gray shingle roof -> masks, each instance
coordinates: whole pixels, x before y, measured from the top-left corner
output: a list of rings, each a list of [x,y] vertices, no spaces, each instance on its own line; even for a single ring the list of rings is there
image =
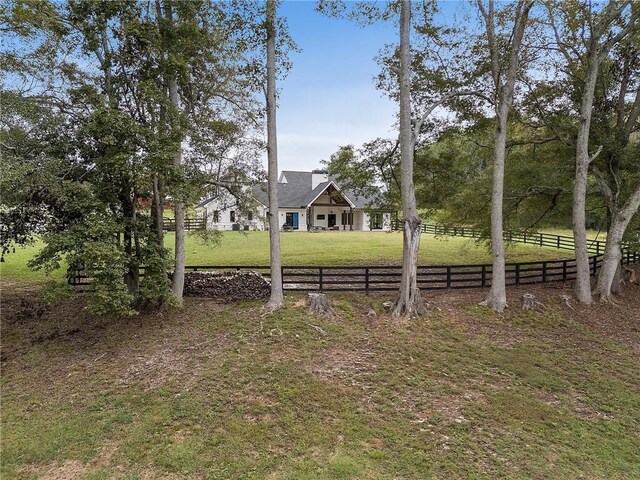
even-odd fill
[[[308,198],[311,192],[312,180],[312,172],[284,171],[282,173],[286,179],[286,183],[278,183],[278,199],[280,207],[289,208],[304,208],[308,203]]]
[[[268,206],[268,202],[267,183],[256,184],[251,186],[252,194],[256,200],[265,206]]]
[[[288,183],[278,184],[279,203],[280,207],[287,208],[299,208],[304,205],[307,206],[320,192],[326,188],[331,181],[335,183],[344,195],[354,204],[356,208],[365,208],[369,207],[370,199],[363,196],[359,196],[354,192],[348,189],[342,189],[334,177],[330,177],[328,182],[323,182],[314,189],[310,190],[312,183],[312,172],[287,171],[282,172]]]
[[[355,206],[355,208],[368,208],[372,206],[369,199],[363,196],[359,196],[354,192],[348,189],[342,189],[332,176],[329,181],[318,184],[315,189],[311,190],[312,182],[312,172],[292,171],[282,171],[287,183],[278,183],[278,199],[280,208],[305,208],[333,181],[341,191]],[[268,206],[267,183],[262,183],[251,186],[253,196],[263,205]],[[205,200],[198,205],[198,207],[203,206],[214,198],[213,197]]]

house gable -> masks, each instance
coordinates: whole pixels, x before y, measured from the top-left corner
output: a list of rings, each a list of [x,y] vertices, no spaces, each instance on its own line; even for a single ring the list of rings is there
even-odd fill
[[[333,181],[324,182],[316,187],[312,193],[312,195],[317,191],[319,192],[314,196],[307,202],[307,206],[309,206],[315,202],[323,195],[327,192],[330,199],[337,193],[339,197],[343,198],[350,207],[355,208],[355,205]],[[335,205],[339,205],[343,202],[334,202]],[[331,204],[331,200],[327,203]]]

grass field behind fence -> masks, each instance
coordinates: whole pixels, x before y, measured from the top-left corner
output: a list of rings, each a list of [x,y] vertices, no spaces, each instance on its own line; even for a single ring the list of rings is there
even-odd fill
[[[317,265],[324,266],[353,265],[400,265],[402,260],[402,233],[325,231],[320,233],[298,232],[281,232],[283,265]],[[269,265],[269,232],[224,232],[219,245],[204,245],[191,235],[187,237],[186,253],[188,265]],[[436,237],[423,233],[419,260],[421,264],[447,265],[490,263],[491,257],[486,245],[477,243],[472,239],[453,237]],[[41,243],[25,248],[16,247],[16,252],[6,255],[5,262],[0,265],[0,273],[3,280],[18,281],[47,281],[47,276],[41,272],[34,272],[27,267],[27,263],[41,247]],[[569,258],[571,252],[528,245],[510,245],[507,251],[507,261],[530,261]],[[166,246],[171,247],[174,241],[174,234],[169,232],[166,236]],[[50,277],[59,280],[64,274],[61,269]]]

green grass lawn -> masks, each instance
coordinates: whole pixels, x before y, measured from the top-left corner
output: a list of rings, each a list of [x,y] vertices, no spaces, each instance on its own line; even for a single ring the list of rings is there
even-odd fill
[[[62,269],[54,272],[47,276],[43,271],[34,271],[27,267],[27,263],[43,246],[42,242],[37,242],[33,245],[25,247],[15,246],[15,252],[11,252],[5,255],[4,262],[0,263],[0,279],[4,281],[29,282],[41,282],[49,280],[59,280],[64,278],[64,270]]]
[[[402,233],[328,231],[319,233],[299,232],[281,232],[282,257],[284,265],[357,265],[389,263],[399,265],[402,260]],[[187,264],[269,265],[269,241],[268,232],[224,232],[221,244],[215,247],[207,246],[191,240],[187,249]],[[473,240],[456,237],[446,237],[436,238],[432,235],[422,235],[419,258],[422,264],[469,264],[491,262],[491,257],[486,245],[478,245]],[[568,253],[554,249],[525,245],[511,245],[507,253],[507,261],[522,261],[569,257]],[[167,236],[167,246],[173,241],[173,234]]]
[[[158,479],[381,480],[404,479],[627,479],[640,478],[640,406],[637,313],[640,309],[640,287],[630,286],[617,305],[568,308],[560,296],[570,291],[540,288],[532,291],[547,306],[543,313],[518,309],[522,290],[509,290],[510,309],[499,315],[477,305],[483,292],[429,294],[433,307],[430,317],[410,322],[393,320],[381,311],[385,296],[331,295],[336,313],[328,318],[310,317],[301,294],[288,295],[286,309],[264,317],[260,301],[224,306],[201,299],[187,299],[184,310],[154,312],[132,318],[95,318],[86,313],[79,297],[29,319],[21,297],[35,301],[32,292],[4,295],[2,322],[1,478],[5,479]],[[366,315],[371,308],[379,313],[374,320]]]
[[[602,241],[606,241],[607,234],[606,230],[601,231],[595,230],[587,230],[586,234],[588,239],[598,240]],[[544,231],[546,233],[571,237],[573,237],[573,231],[569,228],[570,229],[554,228],[545,228]]]
[[[402,259],[402,234],[398,232],[389,233],[375,232],[282,232],[281,237],[283,265],[357,265],[400,264]],[[268,232],[224,232],[219,245],[203,245],[195,237],[187,236],[187,265],[269,265],[269,241]],[[491,263],[491,257],[485,245],[479,245],[470,239],[455,237],[435,238],[431,235],[422,235],[420,254],[420,263],[433,265]],[[42,281],[48,279],[43,273],[30,271],[25,264],[41,247],[40,243],[32,247],[16,249],[15,253],[8,254],[0,267],[0,274],[3,280],[26,281]],[[531,261],[570,257],[570,252],[519,244],[510,246],[507,251],[507,261]],[[166,246],[173,246],[174,234],[169,232],[166,236]],[[62,278],[63,272],[59,271],[52,276],[56,279]]]

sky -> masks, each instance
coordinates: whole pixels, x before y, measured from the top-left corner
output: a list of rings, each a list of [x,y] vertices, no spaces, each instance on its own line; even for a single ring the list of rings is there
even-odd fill
[[[375,87],[375,78],[381,70],[375,59],[385,45],[398,43],[398,28],[395,22],[380,22],[362,28],[350,20],[325,17],[314,11],[316,0],[285,0],[279,8],[278,14],[287,19],[290,34],[302,51],[289,54],[293,65],[286,78],[278,83],[280,93],[277,117],[278,137],[278,158],[280,170],[309,170],[320,167],[321,160],[328,160],[339,146],[352,145],[359,146],[378,137],[397,138],[396,122],[398,105]],[[441,0],[435,21],[440,24],[452,24],[469,21],[465,16],[466,2],[455,0]]]
[[[396,120],[397,104],[384,96],[383,92],[376,89],[374,79],[380,69],[374,58],[384,45],[397,42],[398,33],[392,22],[374,25],[363,28],[348,20],[328,18],[314,11],[315,1],[290,0],[283,2],[279,9],[279,15],[286,17],[291,35],[302,51],[290,55],[293,65],[287,77],[278,84],[280,95],[277,116],[278,138],[278,158],[280,170],[309,170],[320,167],[320,160],[327,160],[340,146],[352,144],[357,146],[376,137],[395,137],[394,124]]]

